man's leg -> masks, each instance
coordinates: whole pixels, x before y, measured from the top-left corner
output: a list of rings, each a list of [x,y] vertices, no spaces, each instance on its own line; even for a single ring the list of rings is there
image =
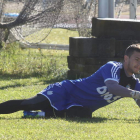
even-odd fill
[[[83,118],[92,118],[92,112],[90,108],[88,108],[80,106],[74,106],[72,107],[67,110],[66,111],[66,116],[72,118],[76,117]]]
[[[52,108],[48,99],[42,95],[37,95],[33,97],[28,99],[18,100],[11,100],[4,102],[0,104],[0,114],[7,114],[16,112],[20,110],[39,110],[48,109],[52,109]]]

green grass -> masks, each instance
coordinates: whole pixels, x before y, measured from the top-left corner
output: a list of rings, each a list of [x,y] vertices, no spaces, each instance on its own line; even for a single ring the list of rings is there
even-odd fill
[[[140,131],[139,118],[139,108],[135,104],[133,100],[128,98],[129,99],[122,99],[106,107],[100,109],[93,113],[93,119],[59,119],[61,118],[53,119],[22,119],[23,112],[21,111],[12,114],[6,115],[0,115],[0,126],[1,124],[0,133],[0,139],[34,139],[39,140],[37,139],[47,140],[45,139],[52,140],[71,140],[69,139],[76,140],[94,139],[115,140],[133,140],[131,139],[139,140],[140,136],[139,131]],[[48,84],[42,83],[40,78],[13,79],[2,77],[0,89],[1,98],[0,101],[1,102],[11,99],[16,99],[27,98],[33,96],[45,88]],[[15,86],[19,84],[21,86]]]
[[[67,57],[69,52],[67,51],[61,50],[63,51],[51,50],[32,49],[20,49],[16,43],[16,47],[15,48],[15,43],[5,49],[4,47],[0,52],[0,58],[1,56],[0,63],[0,74],[9,75],[19,77],[42,76],[40,77],[47,77],[45,76],[52,77],[57,77],[63,75],[67,70]]]
[[[135,104],[134,100],[129,98],[125,98],[118,101],[96,111],[92,114],[94,118],[90,119],[77,119],[79,118],[71,119],[66,118],[62,119],[58,118],[54,119],[22,119],[23,111],[5,115],[0,114],[0,139],[5,140],[95,140],[140,140],[140,111],[139,107]],[[17,99],[23,99],[31,97],[35,95],[41,91],[45,88],[51,83],[57,82],[62,80],[66,78],[67,65],[67,61],[68,51],[41,50],[27,49],[22,50],[15,46],[8,49],[2,49],[0,52],[0,70],[1,68],[0,75],[0,103],[8,100]],[[40,67],[36,68],[39,64]]]
[[[73,31],[64,29],[60,29],[56,28],[58,29],[43,29],[32,34],[26,37],[25,40],[26,40],[31,43],[34,43],[42,41],[41,42],[41,43],[52,44],[59,44],[68,45],[69,43],[69,37],[79,37],[78,31]],[[48,35],[49,31],[51,33]],[[44,39],[43,40],[43,41],[40,40]],[[44,37],[46,37],[47,35],[47,38]]]

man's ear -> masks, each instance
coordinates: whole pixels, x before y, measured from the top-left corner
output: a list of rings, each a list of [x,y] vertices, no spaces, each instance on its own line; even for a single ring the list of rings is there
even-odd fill
[[[127,62],[129,58],[127,55],[124,55],[124,62]]]

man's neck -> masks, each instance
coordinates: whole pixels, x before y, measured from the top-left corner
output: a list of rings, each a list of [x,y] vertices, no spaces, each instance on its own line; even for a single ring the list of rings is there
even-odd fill
[[[127,77],[131,77],[133,74],[128,72],[128,71],[127,67],[123,64],[124,71]]]
[[[128,72],[124,69],[124,71],[127,77],[131,77],[133,74],[126,73]]]

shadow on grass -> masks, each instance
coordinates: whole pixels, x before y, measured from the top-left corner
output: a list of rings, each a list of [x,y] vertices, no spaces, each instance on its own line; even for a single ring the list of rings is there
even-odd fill
[[[105,122],[109,119],[108,118],[100,117],[95,117],[91,118],[66,118],[67,121],[72,122],[85,123],[98,123]]]
[[[43,73],[36,73],[34,72],[30,74],[23,74],[25,75],[18,74],[14,74],[4,73],[4,74],[0,72],[0,80],[4,80],[17,79],[24,79],[36,77],[37,78],[43,79],[44,82],[52,81],[56,82],[55,81],[59,80],[63,79],[61,80],[68,79],[66,78],[67,76],[67,72],[66,72],[62,75],[57,75],[59,76],[52,77],[48,79],[43,78],[46,77],[52,76],[51,75],[51,73],[45,73],[47,74]]]
[[[21,75],[23,74],[16,74],[18,73],[14,74],[4,73],[4,74],[0,72],[0,80],[4,80],[15,79],[25,79],[33,77],[41,77],[42,74],[40,73],[35,73],[27,74]]]
[[[31,119],[29,120],[42,119],[46,119],[46,121],[49,119],[60,119],[65,120],[71,122],[86,123],[97,123],[104,122],[108,120],[107,118],[98,117],[89,119],[90,118],[62,118],[58,117],[56,118],[52,117],[48,118],[28,118],[20,117],[22,118],[15,117],[17,118],[13,118],[9,117],[11,118],[0,117],[0,120],[5,120],[3,119],[7,120],[22,119],[26,119],[24,120],[29,119],[27,120]]]
[[[0,90],[3,90],[9,88],[14,88],[24,86],[23,84],[16,84],[14,85],[2,86],[0,86]]]
[[[90,118],[31,118],[17,117],[13,118],[9,117],[11,118],[0,117],[0,120],[26,120],[24,121],[29,120],[42,120],[42,119],[47,121],[49,119],[60,119],[70,122],[84,123],[88,124],[86,123],[108,123],[106,122],[110,123],[110,120],[113,124],[114,122],[116,123],[120,123],[118,122],[122,123],[126,123],[137,124],[140,122],[140,119],[129,119],[123,118],[125,119],[121,118],[120,119],[116,118],[111,118],[99,117],[95,117],[88,119]]]
[[[65,120],[72,122],[85,123],[108,123],[106,122],[110,123],[110,121],[113,122],[119,123],[118,122],[124,123],[122,122],[127,123],[132,123],[132,124],[136,123],[140,123],[140,119],[134,119],[120,118],[112,118],[98,117],[94,117],[90,119],[82,118],[84,119],[74,118],[75,119],[69,118]]]
[[[40,79],[41,82],[43,82],[43,84],[50,84],[58,82],[60,82],[67,79],[66,76],[66,72],[63,76],[59,76],[49,79]]]
[[[66,79],[66,77],[67,73],[66,73],[61,76],[53,77],[55,78],[45,79],[45,78],[38,75],[33,75],[35,76],[31,75],[26,75],[23,77],[16,75],[16,76],[12,74],[8,74],[0,75],[0,80],[2,81],[6,80],[5,81],[13,79],[13,80],[16,79],[25,79],[30,78],[28,79],[35,77],[39,79],[39,82],[42,82],[43,85],[46,85],[54,83],[59,82]],[[14,82],[16,83],[11,83],[13,84],[9,85],[0,86],[0,90],[3,90],[9,88],[23,87],[27,85],[25,82],[24,84],[22,83]],[[38,85],[38,82],[34,82],[31,84],[35,85]]]

